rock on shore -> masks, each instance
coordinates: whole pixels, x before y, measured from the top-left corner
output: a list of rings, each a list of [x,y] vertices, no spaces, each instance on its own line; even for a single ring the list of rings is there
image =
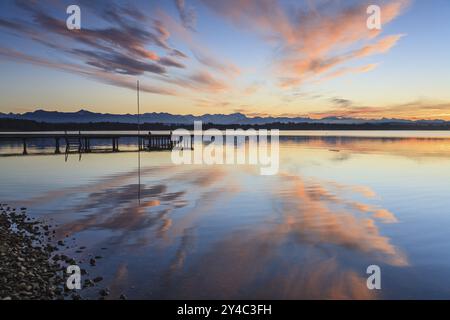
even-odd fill
[[[63,299],[68,295],[64,291],[64,272],[58,261],[50,260],[51,255],[57,248],[48,244],[48,226],[33,220],[26,215],[26,209],[22,208],[20,213],[16,213],[16,209],[11,208],[0,204],[0,300],[31,299]]]
[[[21,208],[20,213],[6,204],[0,204],[0,300],[49,300],[62,299],[81,300],[80,290],[71,290],[66,287],[66,281],[68,277],[66,270],[67,266],[83,264],[83,261],[78,261],[64,254],[60,250],[64,251],[64,248],[68,248],[66,241],[55,239],[55,227],[29,217],[26,212],[27,208]],[[100,289],[104,277],[98,276],[91,279],[87,278],[88,271],[81,267],[82,289],[92,288],[97,290],[98,299],[105,299],[109,294],[109,288]],[[96,257],[90,259],[89,264],[91,269],[96,267],[97,261],[102,256],[94,255]],[[81,253],[87,247],[81,246],[76,252]],[[120,299],[126,296],[122,294]]]

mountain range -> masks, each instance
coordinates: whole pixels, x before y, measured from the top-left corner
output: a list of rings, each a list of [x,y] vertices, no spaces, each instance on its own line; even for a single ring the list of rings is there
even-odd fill
[[[309,123],[332,124],[361,124],[365,123],[382,124],[386,123],[417,124],[450,124],[450,121],[438,120],[419,120],[389,119],[385,118],[381,119],[366,119],[335,117],[328,117],[320,119],[315,119],[304,117],[249,117],[241,113],[225,114],[207,114],[199,116],[189,115],[176,115],[168,113],[145,113],[140,115],[140,123],[147,123],[178,124],[191,124],[195,121],[201,121],[207,123],[226,125],[236,124],[243,125],[262,125],[272,123]],[[77,112],[64,112],[40,110],[20,114],[8,113],[0,113],[0,118],[5,118],[21,120],[31,120],[39,122],[54,123],[97,123],[101,122],[120,123],[138,123],[138,116],[135,114],[120,114],[98,113],[85,110],[81,110]]]

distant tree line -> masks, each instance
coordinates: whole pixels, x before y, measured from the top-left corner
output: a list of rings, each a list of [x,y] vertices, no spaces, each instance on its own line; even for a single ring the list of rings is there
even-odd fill
[[[228,125],[207,123],[209,124],[203,124],[203,129],[213,128],[220,129],[236,129],[240,128],[245,130],[250,128],[257,129],[301,130],[450,130],[450,123],[435,124],[429,123],[399,123],[397,122],[389,123],[338,124],[312,123],[284,123],[274,122],[274,123],[259,125],[242,125],[238,124]],[[79,131],[129,131],[138,129],[138,125],[130,123],[101,122],[89,123],[54,123],[40,122],[29,120],[7,119],[0,119],[0,131],[4,132],[25,131]],[[173,130],[180,128],[191,130],[193,129],[193,125],[153,123],[144,123],[139,126],[142,131],[151,130]]]

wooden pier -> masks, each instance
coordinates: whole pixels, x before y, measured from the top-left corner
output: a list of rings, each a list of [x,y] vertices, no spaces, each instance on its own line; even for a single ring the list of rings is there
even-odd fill
[[[120,140],[124,138],[136,138],[138,149],[140,151],[156,151],[171,150],[175,148],[186,149],[192,149],[193,143],[193,136],[182,136],[175,139],[172,134],[163,134],[159,133],[155,134],[149,132],[137,134],[131,133],[85,133],[81,132],[77,133],[0,133],[0,140],[7,141],[18,141],[22,143],[24,156],[28,154],[27,143],[32,140],[42,139],[53,140],[55,148],[54,153],[61,154],[61,147],[65,147],[64,153],[88,153],[96,151],[92,146],[92,140],[98,141],[102,140],[110,141],[110,151],[115,152],[119,152],[120,148]]]

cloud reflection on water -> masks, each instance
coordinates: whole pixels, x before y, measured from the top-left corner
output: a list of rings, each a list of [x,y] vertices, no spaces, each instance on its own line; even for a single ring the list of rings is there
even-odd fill
[[[72,235],[83,238],[85,231],[103,231],[95,234],[100,242],[108,242],[121,257],[121,264],[107,266],[108,256],[102,272],[111,273],[112,287],[123,288],[126,283],[152,287],[152,298],[275,298],[279,299],[318,298],[344,299],[351,298],[379,298],[377,294],[367,290],[365,268],[371,263],[401,267],[408,266],[408,259],[381,231],[380,224],[399,222],[393,213],[377,204],[378,200],[374,191],[366,186],[346,184],[304,177],[288,172],[263,180],[253,168],[216,166],[210,167],[187,166],[179,167],[163,166],[142,169],[141,204],[137,202],[136,170],[106,177],[95,183],[49,192],[29,200],[27,205],[35,205],[58,197],[62,200],[68,199],[67,206],[49,215],[59,221],[58,237]],[[145,274],[130,274],[128,270],[136,270],[136,256],[160,275],[156,279],[145,281]],[[243,223],[248,210],[257,215],[250,226]],[[207,228],[212,224],[217,232],[213,233]],[[164,259],[154,259],[163,253]],[[258,201],[254,195],[263,195]],[[222,227],[218,221],[227,221]]]
[[[172,281],[175,285],[164,290],[168,297],[181,298],[265,298],[288,299],[312,298],[347,299],[359,299],[378,298],[377,294],[368,290],[366,286],[365,269],[371,263],[386,264],[396,266],[407,266],[408,262],[404,254],[393,245],[388,237],[381,235],[376,220],[392,222],[394,215],[385,209],[377,209],[378,215],[368,216],[366,211],[372,211],[372,207],[342,198],[338,193],[333,193],[324,186],[303,181],[300,177],[284,174],[273,188],[272,197],[279,212],[264,223],[242,230],[236,231],[224,238],[214,245],[204,254],[192,258],[194,261],[183,269],[172,270]],[[360,260],[365,262],[355,270],[355,265]],[[362,187],[361,191],[372,196],[366,189]],[[347,186],[343,189],[358,189],[353,186]]]

